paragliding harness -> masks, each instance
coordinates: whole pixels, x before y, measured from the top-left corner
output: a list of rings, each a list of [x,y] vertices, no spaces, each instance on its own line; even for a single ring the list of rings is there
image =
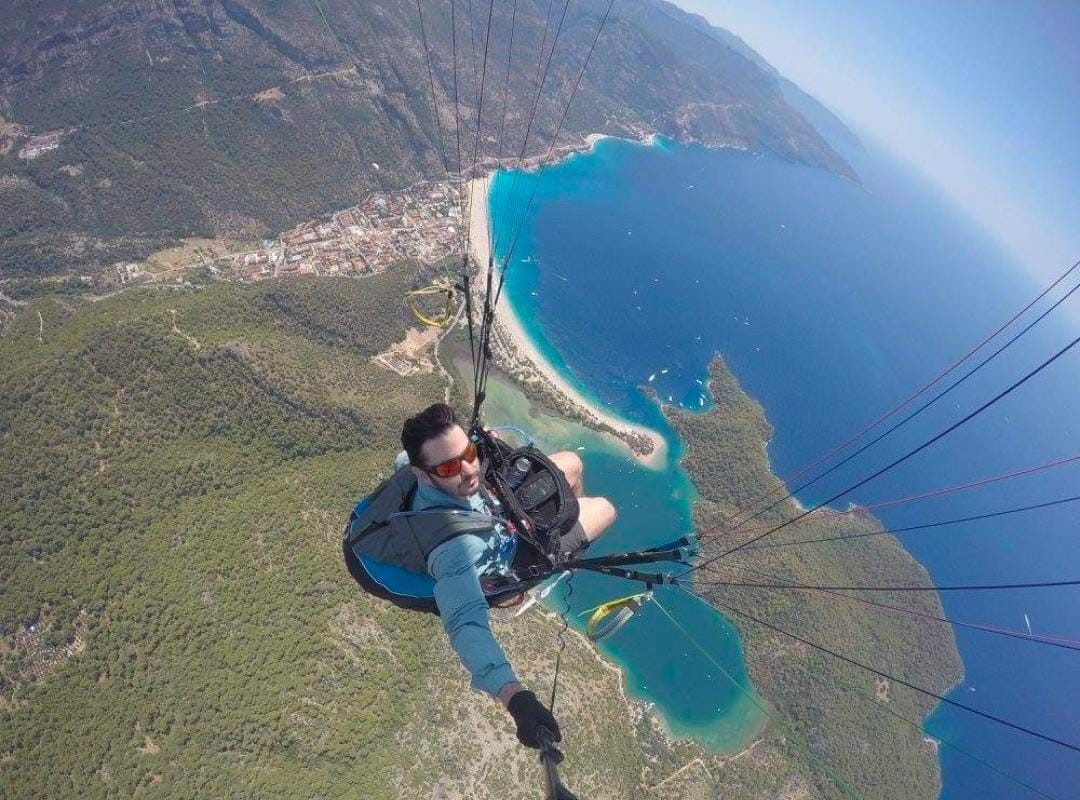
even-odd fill
[[[438,546],[454,537],[467,534],[486,534],[494,525],[502,523],[517,536],[519,553],[515,560],[515,574],[504,578],[485,578],[482,583],[489,605],[504,605],[562,568],[568,557],[560,548],[560,538],[577,523],[578,503],[559,468],[531,444],[516,449],[476,425],[471,433],[480,453],[482,482],[499,504],[501,515],[495,516],[461,508],[431,508],[413,512],[410,507],[418,485],[410,466],[402,467],[371,494],[356,504],[347,523],[343,538],[343,554],[350,573],[365,591],[403,608],[438,613],[434,598],[434,580],[427,572],[427,558]],[[507,474],[516,465],[519,470],[525,461],[528,467],[511,488]]]
[[[410,510],[418,483],[409,465],[401,468],[353,507],[343,534],[343,554],[349,572],[365,591],[405,609],[439,614],[434,597],[435,580],[427,573],[427,558],[438,546],[457,536],[469,534],[486,535],[495,524],[504,524],[519,540],[512,576],[482,579],[484,594],[490,606],[513,605],[529,590],[554,575],[577,569],[587,569],[651,585],[671,582],[668,574],[648,574],[621,568],[625,565],[682,559],[691,542],[685,537],[655,548],[637,552],[583,559],[562,549],[561,538],[577,524],[578,504],[560,469],[534,445],[515,448],[476,425],[470,434],[479,447],[483,483],[499,504],[501,514],[496,516],[457,507]],[[598,606],[587,628],[591,639],[604,638],[623,626],[642,603],[628,602],[645,596],[635,595]],[[508,482],[509,471],[526,460],[529,467],[514,488]]]

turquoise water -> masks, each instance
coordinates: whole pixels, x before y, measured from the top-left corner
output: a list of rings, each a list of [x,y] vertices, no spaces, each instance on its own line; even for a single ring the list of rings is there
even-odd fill
[[[546,169],[510,263],[506,293],[533,339],[573,382],[624,417],[662,430],[677,457],[680,445],[641,386],[692,409],[702,407],[701,381],[713,353],[721,352],[749,394],[761,401],[777,433],[768,450],[775,470],[785,475],[856,430],[926,379],[1036,295],[1037,288],[999,248],[924,184],[873,151],[856,156],[862,187],[802,166],[750,154],[604,140],[593,151]],[[1078,358],[1072,353],[1037,379],[933,448],[855,494],[860,503],[896,497],[1080,453]],[[651,612],[612,641],[610,654],[626,668],[630,691],[655,702],[671,728],[730,746],[747,700],[659,614]],[[1023,519],[1013,518],[903,540],[939,583],[1070,579],[1080,556],[1075,510],[1066,506]],[[957,638],[967,673],[954,698],[1065,739],[1080,739],[1080,702],[1073,654],[964,630]],[[905,430],[800,497],[806,503],[825,497],[937,432],[999,391],[1075,336],[1075,318],[1055,316]],[[602,546],[613,550],[666,540],[686,530],[693,491],[676,465],[654,474],[610,452],[586,452],[590,492],[609,494],[623,512],[615,533]],[[1067,797],[1080,782],[1080,762],[1073,755],[952,709],[935,712],[929,728],[1050,792]],[[1076,592],[951,593],[942,598],[950,617],[1021,630],[1027,613],[1036,632],[1080,637]],[[1080,486],[1080,469],[1074,468],[891,510],[883,518],[894,527],[1054,499]],[[944,798],[1024,796],[1024,791],[955,751],[943,748]],[[678,618],[686,619],[742,687],[747,682],[737,639],[723,619],[667,598]],[[490,206],[500,229],[511,220],[502,205],[515,176],[503,173],[494,183]],[[588,607],[618,590],[583,581],[575,587],[574,608]],[[523,203],[535,177],[521,176],[515,197]]]
[[[609,659],[623,668],[627,692],[636,699],[656,704],[668,731],[678,737],[692,737],[715,751],[738,751],[760,728],[765,719],[746,673],[737,632],[726,620],[680,592],[659,586],[655,591],[655,601],[684,625],[705,652],[681,634],[672,638],[672,625],[655,603],[646,606],[627,627],[598,645]],[[673,455],[661,469],[645,469],[611,440],[575,423],[538,415],[518,389],[494,381],[489,387],[484,419],[490,426],[511,423],[525,426],[538,445],[548,452],[564,449],[576,451],[586,464],[586,493],[610,497],[621,515],[609,534],[590,547],[589,555],[626,551],[668,542],[691,530],[689,520],[695,489],[677,463],[682,443],[665,425],[663,429]],[[558,611],[570,607],[569,620],[580,631],[588,617],[579,615],[603,602],[643,591],[643,585],[589,573],[575,574],[571,590],[558,589],[549,605]]]

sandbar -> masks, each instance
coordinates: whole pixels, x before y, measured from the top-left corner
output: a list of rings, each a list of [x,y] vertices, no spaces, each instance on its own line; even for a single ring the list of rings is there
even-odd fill
[[[667,444],[663,436],[653,429],[623,419],[585,396],[565,378],[559,370],[547,360],[527,334],[504,292],[495,311],[496,324],[493,339],[493,346],[504,345],[506,352],[502,353],[515,366],[540,375],[549,388],[560,395],[587,421],[629,449],[640,463],[654,469],[661,469],[666,462]],[[470,254],[481,268],[477,281],[480,287],[485,286],[490,250],[488,219],[488,209],[491,175],[471,180],[469,184],[470,214],[469,242]],[[633,441],[648,442],[644,452],[630,445]]]

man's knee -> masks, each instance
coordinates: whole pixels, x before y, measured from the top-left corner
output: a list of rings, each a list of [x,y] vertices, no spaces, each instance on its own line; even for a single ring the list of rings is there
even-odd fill
[[[600,507],[603,523],[603,530],[611,526],[615,521],[618,515],[615,506],[605,497],[596,498],[600,501]]]
[[[590,542],[597,539],[605,530],[613,524],[617,516],[617,512],[613,504],[606,497],[588,497],[579,499],[580,512],[579,520]]]
[[[581,458],[575,453],[568,451],[561,451],[550,455],[552,461],[563,473],[568,485],[573,489],[580,491],[583,481],[583,471],[584,467]]]

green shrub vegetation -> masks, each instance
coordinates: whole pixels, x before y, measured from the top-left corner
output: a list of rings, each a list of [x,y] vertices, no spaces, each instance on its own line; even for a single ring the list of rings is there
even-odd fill
[[[403,416],[444,393],[445,377],[424,373],[403,378],[370,361],[408,329],[401,294],[424,275],[403,264],[378,277],[214,285],[204,290],[130,290],[100,302],[45,297],[18,308],[0,331],[0,778],[0,795],[13,798],[162,797],[331,797],[396,798],[540,796],[536,759],[517,745],[504,711],[472,691],[433,617],[404,613],[360,595],[340,563],[339,534],[349,505],[388,471]],[[795,741],[803,740],[863,797],[932,797],[937,765],[915,732],[850,691],[873,694],[873,681],[739,621],[755,685],[789,726],[770,725],[743,756],[710,755],[692,742],[669,742],[653,716],[624,700],[618,677],[577,634],[570,634],[560,682],[560,715],[567,735],[567,777],[581,794],[592,798],[839,796],[836,785]],[[956,656],[948,635],[831,601],[726,590],[717,597],[856,657],[940,690],[956,677]],[[719,363],[711,373],[718,406],[705,415],[672,414],[687,443],[687,463],[703,493],[698,512],[702,524],[770,482],[761,446],[768,425]],[[799,580],[906,581],[926,578],[893,540],[880,536],[845,550],[762,550],[738,563]],[[540,692],[549,685],[557,621],[533,615],[529,624],[496,623],[514,664]],[[919,720],[930,705],[892,686],[890,709]],[[812,528],[843,531],[876,523],[842,518]]]
[[[927,573],[892,536],[874,536],[832,543],[743,550],[700,572],[699,591],[715,602],[736,608],[792,633],[919,686],[942,694],[960,678],[961,664],[949,627],[819,593],[754,589],[709,585],[707,581],[762,582],[763,575],[794,583],[832,585],[932,585]],[[816,760],[829,765],[859,796],[877,798],[937,797],[940,780],[936,754],[916,725],[906,724],[900,717],[919,724],[937,702],[901,686],[887,686],[888,700],[877,698],[875,676],[736,615],[728,615],[742,635],[753,684],[806,741]],[[772,433],[760,407],[745,394],[719,358],[710,367],[710,385],[716,405],[704,415],[673,409],[667,414],[686,443],[685,463],[701,493],[695,512],[697,529],[708,530],[778,484],[769,470],[763,446]],[[840,516],[818,512],[764,539],[761,544],[882,530],[878,521],[866,512]],[[943,617],[936,593],[875,593],[872,600]],[[703,555],[718,554],[753,534],[713,534],[703,547]],[[791,518],[801,511],[788,500],[753,521],[754,527]],[[820,766],[814,772],[823,795],[838,791],[824,784]],[[770,503],[787,492],[771,495]]]
[[[495,797],[541,785],[536,759],[517,744],[505,711],[471,690],[434,617],[403,612],[360,595],[340,560],[340,531],[350,505],[388,472],[404,415],[443,394],[445,379],[429,373],[402,378],[369,360],[405,334],[409,319],[401,295],[416,279],[416,270],[403,266],[372,278],[274,281],[254,286],[217,284],[201,291],[130,290],[99,303],[43,298],[17,310],[0,337],[0,720],[0,796],[7,798],[132,797],[146,791],[162,797],[361,797],[372,800],[442,796]],[[639,780],[642,745],[613,672],[575,636],[562,675],[569,758],[582,767],[576,783],[619,797],[633,797]],[[549,683],[556,623],[534,615],[532,623],[499,630],[519,671],[542,692]]]

